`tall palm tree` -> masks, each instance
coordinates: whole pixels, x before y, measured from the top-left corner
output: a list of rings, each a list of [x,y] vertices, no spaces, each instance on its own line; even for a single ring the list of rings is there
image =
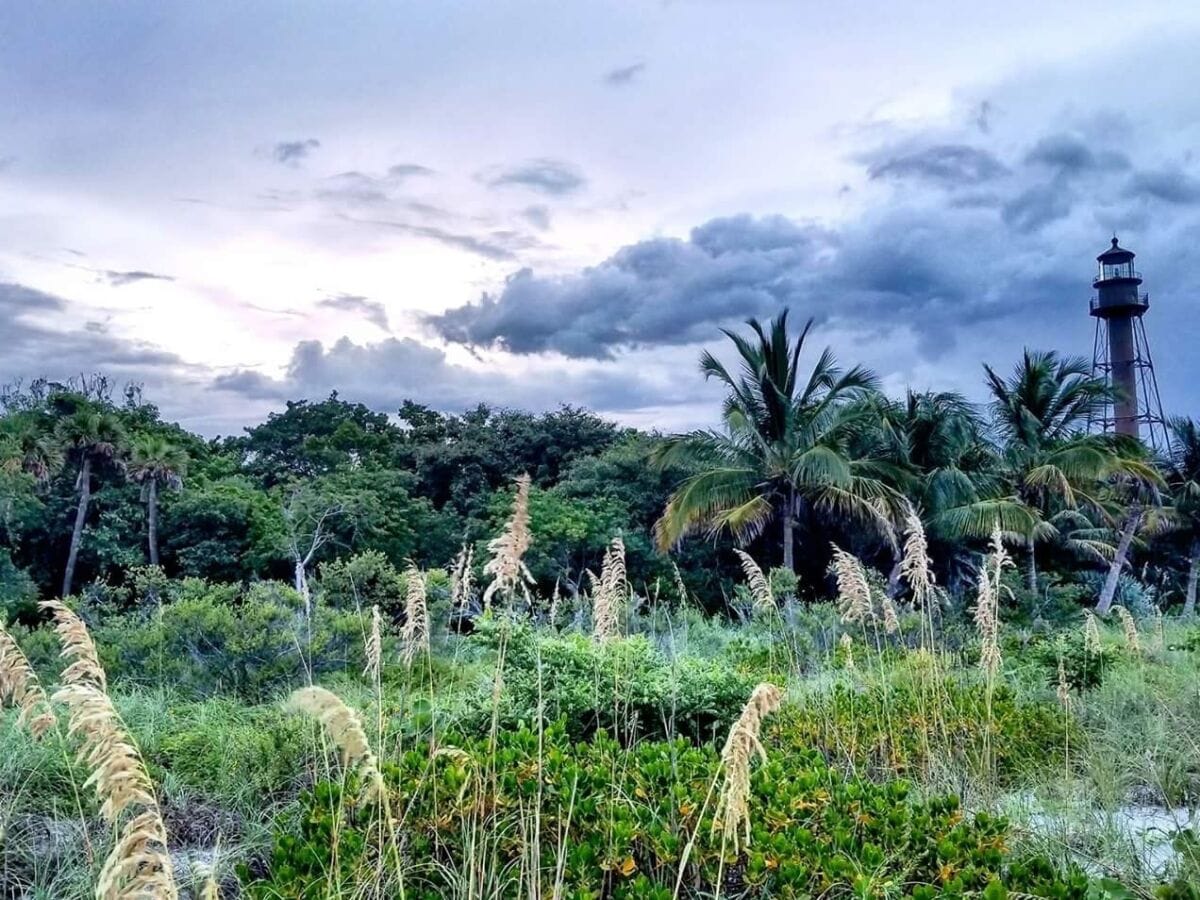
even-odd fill
[[[149,560],[151,565],[157,566],[159,562],[157,535],[157,509],[159,488],[180,490],[189,458],[185,451],[165,437],[155,434],[141,434],[133,441],[127,470],[131,478],[142,485],[142,499],[147,505],[147,527]]]
[[[1173,527],[1174,512],[1163,504],[1164,481],[1145,446],[1135,439],[1118,435],[1111,443],[1112,452],[1108,490],[1111,511],[1108,516],[1116,525],[1117,541],[1109,565],[1109,569],[1096,605],[1096,613],[1103,615],[1108,613],[1115,598],[1121,574],[1127,564],[1135,539],[1161,533]]]
[[[723,429],[700,430],[667,438],[655,450],[651,459],[661,467],[678,465],[695,471],[671,496],[654,530],[659,544],[665,549],[699,528],[714,533],[726,529],[742,542],[755,538],[772,522],[780,522],[783,566],[794,571],[795,528],[804,520],[827,518],[865,521],[888,533],[885,505],[895,505],[899,497],[887,482],[895,469],[883,459],[861,458],[849,452],[857,437],[869,425],[870,411],[854,401],[877,391],[877,380],[869,370],[858,366],[843,371],[827,347],[804,380],[798,362],[812,323],[808,322],[794,342],[789,338],[786,310],[773,320],[766,331],[755,318],[747,322],[753,334],[748,338],[724,329],[740,357],[741,370],[737,378],[707,350],[699,365],[706,378],[717,379],[729,390],[723,406]]]
[[[1090,365],[1081,357],[1060,357],[1055,351],[1026,351],[1007,380],[985,364],[986,380],[992,396],[992,416],[1004,493],[948,510],[940,516],[939,524],[954,535],[982,537],[998,525],[1004,532],[1020,537],[1026,543],[1026,583],[1029,590],[1037,590],[1036,544],[1040,541],[1062,542],[1063,536],[1054,518],[1062,510],[1101,509],[1097,490],[1112,464],[1111,441],[1083,433],[1089,420],[1099,414],[1113,395],[1103,380],[1092,377]]]
[[[1183,613],[1189,617],[1195,613],[1197,597],[1197,584],[1200,579],[1200,425],[1190,418],[1178,417],[1170,421],[1171,445],[1166,462],[1166,478],[1175,511],[1177,528],[1188,542],[1188,572]]]
[[[121,451],[124,438],[124,430],[119,419],[114,413],[88,405],[81,405],[58,422],[56,432],[60,444],[68,455],[78,466],[76,486],[79,496],[69,552],[63,579],[62,596],[68,596],[71,592],[78,554],[91,496],[93,468],[100,462],[116,459]]]

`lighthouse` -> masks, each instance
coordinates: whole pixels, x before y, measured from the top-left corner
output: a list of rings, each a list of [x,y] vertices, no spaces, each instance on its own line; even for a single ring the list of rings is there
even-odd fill
[[[1143,318],[1150,306],[1148,294],[1141,292],[1142,278],[1134,266],[1135,253],[1119,245],[1118,238],[1113,236],[1110,247],[1097,257],[1098,270],[1093,282],[1095,295],[1090,302],[1090,315],[1096,319],[1093,360],[1094,375],[1105,379],[1114,390],[1114,397],[1101,422],[1104,431],[1146,440],[1151,447],[1165,448],[1167,439],[1161,404]]]

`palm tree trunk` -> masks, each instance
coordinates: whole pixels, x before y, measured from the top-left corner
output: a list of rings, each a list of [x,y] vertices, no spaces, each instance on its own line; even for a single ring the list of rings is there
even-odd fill
[[[91,484],[91,458],[85,455],[81,464],[79,476],[79,499],[63,582],[61,596],[65,598],[70,595],[72,587],[77,558],[90,500]]]
[[[1100,615],[1106,615],[1111,608],[1119,583],[1119,578],[1125,566],[1134,535],[1141,518],[1141,513],[1137,510],[1131,510],[1123,525],[1117,548],[1096,606],[1096,613]]]
[[[149,562],[153,566],[159,566],[159,559],[157,539],[157,480],[152,477],[148,480],[147,491],[148,517],[147,521],[148,535]]]
[[[794,522],[790,512],[783,517],[783,567],[791,572],[795,572],[794,559]]]
[[[1195,612],[1197,593],[1197,584],[1200,577],[1200,539],[1192,541],[1189,570],[1183,615],[1191,617]]]
[[[1027,548],[1026,573],[1026,578],[1027,588],[1032,592],[1036,593],[1038,587],[1035,545],[1036,545],[1035,538],[1032,534],[1027,538],[1026,544]]]

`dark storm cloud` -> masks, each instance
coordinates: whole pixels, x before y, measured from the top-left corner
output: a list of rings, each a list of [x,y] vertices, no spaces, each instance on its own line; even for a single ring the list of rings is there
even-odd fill
[[[603,76],[603,83],[617,87],[627,85],[639,77],[646,67],[645,62],[639,62],[612,69]]]
[[[579,191],[587,181],[578,168],[569,163],[552,159],[542,158],[530,160],[514,166],[485,172],[480,175],[481,180],[490,187],[495,188],[513,186],[522,187],[551,196],[564,196]]]
[[[272,156],[276,162],[286,165],[295,166],[311,155],[311,153],[320,147],[320,141],[314,138],[302,139],[304,140],[285,141],[276,143],[272,150]]]
[[[327,395],[333,390],[380,410],[394,410],[408,397],[441,409],[460,410],[482,402],[537,410],[549,408],[564,402],[580,404],[599,411],[636,410],[679,398],[679,386],[654,385],[627,371],[581,371],[576,367],[516,375],[502,371],[473,369],[451,363],[443,351],[408,338],[392,338],[376,343],[359,345],[344,337],[328,347],[314,340],[297,343],[283,378],[274,379],[253,371],[239,370],[214,378],[213,388],[254,400],[284,400]],[[555,384],[555,391],[547,391],[547,382]]]
[[[1169,167],[1156,170],[1137,172],[1129,179],[1128,192],[1135,196],[1147,196],[1170,204],[1189,205],[1200,203],[1200,180],[1177,167]]]
[[[1040,138],[1024,157],[1026,165],[1039,165],[1065,175],[1075,175],[1097,170],[1116,170],[1130,168],[1129,158],[1122,153],[1109,150],[1094,151],[1085,139],[1076,134],[1057,133]]]
[[[319,300],[318,306],[354,313],[361,316],[385,331],[390,331],[386,310],[383,304],[358,295],[346,294],[340,294]]]
[[[61,314],[69,310],[67,302],[56,296],[18,284],[0,283],[0,342],[5,347],[0,362],[0,380],[44,376],[61,378],[87,371],[102,371],[122,377],[143,377],[175,371],[184,366],[176,355],[142,342],[123,340],[87,323],[80,329],[54,327],[38,319],[37,314],[55,313]]]
[[[897,154],[884,151],[867,159],[866,180],[879,182],[865,213],[828,229],[780,216],[716,218],[693,229],[686,238],[652,238],[625,246],[600,263],[570,275],[541,276],[526,268],[514,273],[498,291],[424,320],[435,332],[449,341],[525,354],[552,352],[572,357],[606,359],[633,348],[694,343],[710,339],[716,330],[750,316],[768,316],[784,307],[883,342],[900,332],[912,334],[920,358],[932,361],[982,334],[1013,327],[1025,315],[1037,317],[1038,331],[1013,337],[1046,346],[1070,346],[1076,331],[1085,331],[1090,262],[1113,230],[1143,229],[1137,240],[1160,255],[1163,279],[1188,278],[1177,249],[1200,237],[1200,216],[1187,205],[1200,205],[1200,184],[1183,170],[1146,168],[1131,176],[1123,148],[1086,144],[1055,128],[1039,138],[1036,132],[1006,160],[957,144],[926,142],[935,152]],[[1151,232],[1135,201],[1146,196],[1179,211],[1159,216]],[[1155,247],[1155,235],[1174,236],[1162,251]],[[901,176],[915,179],[900,190],[890,184]],[[945,191],[946,182],[966,188]]]
[[[964,144],[941,144],[910,151],[898,152],[885,152],[877,156],[868,169],[870,179],[919,179],[951,187],[975,185],[1000,177],[1008,172],[1007,167],[988,151]]]
[[[175,281],[174,277],[166,275],[140,270],[127,271],[105,270],[101,275],[102,280],[113,287],[121,287],[149,280],[164,281]]]

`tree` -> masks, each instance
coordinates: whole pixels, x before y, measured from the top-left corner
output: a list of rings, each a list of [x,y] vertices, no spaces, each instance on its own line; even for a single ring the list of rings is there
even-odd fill
[[[118,460],[124,440],[124,430],[118,417],[110,410],[96,406],[85,401],[78,404],[75,409],[57,423],[56,433],[67,454],[78,466],[76,485],[78,501],[61,593],[64,597],[71,593],[76,563],[91,497],[93,468],[102,462]]]
[[[1197,583],[1200,576],[1200,426],[1191,418],[1177,417],[1170,421],[1171,446],[1165,462],[1166,479],[1175,511],[1178,530],[1187,542],[1187,576],[1183,614],[1189,617],[1195,613],[1197,597]]]
[[[154,566],[159,565],[158,541],[158,493],[160,487],[175,490],[181,489],[188,462],[188,456],[184,450],[159,434],[141,434],[133,441],[127,470],[131,478],[142,486],[142,500],[147,504],[147,528],[149,563]]]
[[[805,381],[800,379],[799,358],[811,325],[810,319],[793,344],[788,334],[786,310],[770,323],[769,335],[755,318],[747,321],[754,336],[747,338],[726,330],[740,357],[741,373],[736,379],[709,351],[702,355],[700,366],[706,378],[715,378],[727,387],[722,430],[700,430],[665,439],[651,455],[657,466],[681,465],[695,472],[674,491],[654,529],[660,547],[667,548],[700,527],[714,533],[727,529],[742,543],[760,534],[771,522],[780,522],[783,567],[795,571],[795,529],[809,521],[825,519],[866,523],[886,534],[890,528],[880,505],[894,504],[899,497],[886,481],[899,473],[883,459],[860,457],[850,452],[856,437],[870,423],[868,407],[853,402],[876,391],[876,377],[858,365],[844,372],[826,347]]]
[[[954,507],[941,515],[937,524],[956,536],[984,537],[997,525],[1005,532],[1019,535],[1026,543],[1026,583],[1029,590],[1037,590],[1036,542],[1063,540],[1053,517],[1063,509],[1102,509],[1096,493],[1102,479],[1110,472],[1112,460],[1111,442],[1083,433],[1089,420],[1100,413],[1112,395],[1104,381],[1090,376],[1091,366],[1081,357],[1061,357],[1053,351],[1026,351],[1007,379],[1002,378],[989,366],[984,366],[992,398],[992,419],[998,441],[998,461],[1002,484],[1009,493]]]

